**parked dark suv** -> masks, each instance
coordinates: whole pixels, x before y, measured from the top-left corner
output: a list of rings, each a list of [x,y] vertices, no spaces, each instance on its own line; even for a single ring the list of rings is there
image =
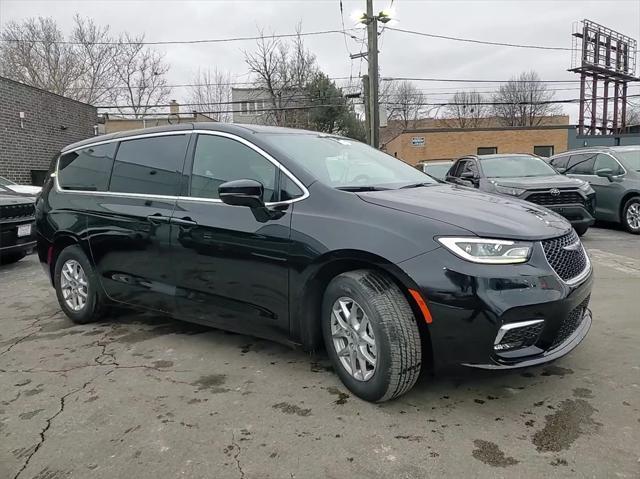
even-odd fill
[[[549,159],[550,164],[571,178],[576,178],[589,182],[596,193],[595,219],[620,223],[631,233],[640,234],[640,146],[621,146],[619,147],[598,147],[575,150],[558,155]]]
[[[552,212],[528,203],[438,182],[393,157],[348,138],[298,130],[210,123],[199,123],[113,134],[69,145],[55,162],[37,206],[38,253],[55,288],[61,308],[74,322],[85,323],[103,315],[110,304],[121,304],[168,314],[174,317],[315,349],[324,344],[340,378],[352,392],[367,400],[384,401],[400,395],[412,388],[424,363],[437,366],[453,362],[479,368],[500,369],[536,365],[565,355],[582,341],[592,322],[588,306],[592,283],[591,265],[581,243],[570,224]]]
[[[17,262],[35,249],[34,206],[34,198],[17,194],[9,194],[0,192],[0,264],[7,264]]]
[[[446,181],[466,186],[474,187],[483,191],[511,196],[541,205],[563,216],[570,221],[578,235],[582,236],[595,221],[594,216],[595,193],[588,183],[579,179],[568,178],[552,168],[540,157],[526,154],[491,154],[493,155],[468,156],[458,159],[446,175]]]

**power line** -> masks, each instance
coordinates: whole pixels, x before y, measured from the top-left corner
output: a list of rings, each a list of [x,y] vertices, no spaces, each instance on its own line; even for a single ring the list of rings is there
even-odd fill
[[[165,45],[196,44],[217,43],[221,43],[239,41],[253,41],[262,39],[302,37],[309,36],[315,36],[329,34],[338,34],[351,36],[344,30],[323,30],[321,31],[292,33],[290,34],[276,34],[255,36],[237,37],[213,39],[181,40],[153,41],[119,41],[97,42],[82,42],[67,40],[52,41],[37,39],[13,38],[0,38],[0,42],[19,43],[29,43],[61,44],[72,45]],[[352,31],[358,29],[352,28],[346,31]]]
[[[503,80],[470,79],[456,79],[434,78],[406,77],[385,77],[380,79],[383,81],[392,81],[396,80],[407,81],[441,82],[462,83],[509,83],[507,82],[516,83],[579,83],[580,80],[519,80],[515,79]]]
[[[576,98],[572,99],[551,100],[535,101],[528,101],[520,102],[516,101],[496,102],[491,101],[489,102],[456,102],[434,103],[427,102],[421,103],[414,103],[413,106],[463,106],[486,105],[490,106],[501,105],[536,105],[559,104],[563,104],[579,102],[580,98]],[[402,105],[402,102],[383,102],[381,103],[393,105]],[[640,97],[640,94],[635,94],[633,95],[629,95],[628,98]],[[604,99],[604,97],[597,97],[598,100]]]
[[[545,46],[526,44],[519,44],[513,43],[488,41],[443,35],[442,35],[397,28],[387,27],[387,30],[433,38],[449,40],[461,42],[480,44],[495,46],[499,46],[530,49],[561,51],[572,51],[572,48],[564,47]]]

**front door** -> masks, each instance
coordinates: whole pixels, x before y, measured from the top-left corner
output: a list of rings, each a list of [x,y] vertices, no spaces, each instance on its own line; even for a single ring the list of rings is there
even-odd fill
[[[589,177],[582,177],[589,182],[596,193],[596,217],[603,220],[612,221],[619,221],[619,215],[621,200],[625,193],[625,189],[621,182],[619,175],[624,174],[624,171],[616,159],[607,154],[602,153],[598,153],[595,159],[594,174]],[[604,169],[611,170],[613,176],[610,178],[597,176],[596,171]]]
[[[289,323],[288,304],[288,280],[291,214],[294,205],[286,204],[270,214],[244,207],[226,205],[218,198],[218,187],[224,182],[236,179],[254,179],[264,184],[264,202],[277,201],[280,170],[264,153],[245,140],[219,132],[198,135],[191,159],[187,161],[185,175],[190,178],[183,196],[178,199],[172,222],[176,230],[177,243],[173,260],[177,277],[176,315],[193,321],[209,323],[232,331],[254,332],[261,336],[279,336],[288,334]]]
[[[108,191],[102,195],[92,195],[90,200],[95,203],[89,207],[88,224],[89,245],[99,278],[108,297],[116,301],[164,312],[173,312],[175,293],[175,271],[171,262],[172,232],[170,221],[175,207],[190,134],[183,132],[176,134],[153,136],[121,141],[117,151]]]

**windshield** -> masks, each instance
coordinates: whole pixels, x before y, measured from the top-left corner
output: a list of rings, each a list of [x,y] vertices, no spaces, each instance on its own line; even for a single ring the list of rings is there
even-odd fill
[[[7,186],[15,184],[11,181],[5,178],[0,176],[0,186]]]
[[[619,159],[623,161],[624,165],[629,168],[636,171],[640,171],[640,150],[630,150],[632,151],[618,152],[614,153]]]
[[[444,179],[447,173],[451,167],[451,164],[438,164],[434,165],[424,164],[424,172],[436,178],[440,179]]]
[[[394,188],[416,183],[437,184],[433,179],[411,166],[389,155],[357,141],[338,137],[308,134],[264,134],[263,136],[267,141],[300,164],[322,182],[335,188],[360,187]]]
[[[481,166],[486,177],[494,178],[531,177],[557,175],[557,172],[543,160],[537,157],[526,155],[519,155],[517,156],[510,156],[486,158],[481,158]]]

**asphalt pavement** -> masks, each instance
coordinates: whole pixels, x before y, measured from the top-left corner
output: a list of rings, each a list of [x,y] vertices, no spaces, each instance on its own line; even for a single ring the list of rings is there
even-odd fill
[[[146,314],[120,313],[98,324],[74,325],[60,312],[55,296],[34,255],[14,265],[0,267],[0,478],[60,479],[65,478],[298,478],[553,477],[640,478],[640,238],[615,229],[592,228],[583,239],[594,264],[596,280],[591,302],[594,320],[590,334],[574,352],[550,365],[507,372],[484,372],[459,368],[434,377],[424,373],[411,393],[386,404],[370,404],[350,395],[322,355],[314,356],[265,341]]]

